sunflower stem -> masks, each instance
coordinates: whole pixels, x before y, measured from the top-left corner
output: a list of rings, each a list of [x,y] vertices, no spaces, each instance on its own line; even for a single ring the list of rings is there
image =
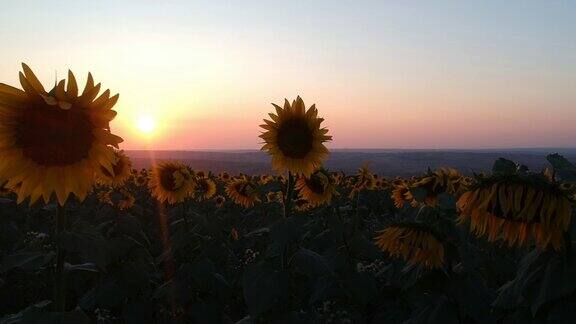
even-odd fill
[[[293,175],[289,170],[288,174],[286,186],[286,193],[284,199],[284,210],[283,210],[285,218],[289,218],[291,209],[292,197],[294,186],[294,179]]]
[[[184,201],[182,204],[182,215],[184,222],[186,231],[187,229],[187,232],[190,228],[190,223],[188,215],[188,206],[187,201]]]
[[[64,269],[66,256],[66,251],[62,247],[58,246],[57,249],[57,260],[55,277],[54,300],[54,306],[56,312],[64,312],[66,309],[66,281]],[[65,207],[58,205],[57,213],[56,226],[56,234],[57,236],[62,233],[66,229],[66,225],[67,221]]]
[[[285,219],[288,219],[290,216],[292,197],[294,186],[293,181],[294,183],[293,174],[288,170],[288,174],[286,186],[286,193],[284,199],[283,210]],[[282,270],[286,270],[288,266],[289,243],[286,243],[282,250],[281,257],[281,266]]]

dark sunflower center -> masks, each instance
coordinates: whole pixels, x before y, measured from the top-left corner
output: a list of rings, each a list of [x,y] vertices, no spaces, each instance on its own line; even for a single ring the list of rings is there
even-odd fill
[[[281,124],[278,130],[277,139],[277,143],[280,150],[284,155],[290,158],[300,159],[305,157],[312,149],[313,145],[313,133],[305,119],[299,118],[294,118],[286,121]]]
[[[248,183],[242,183],[237,186],[237,191],[240,195],[245,196],[249,196],[252,191],[252,188],[250,184]]]
[[[314,193],[318,194],[322,194],[325,192],[325,188],[321,178],[318,176],[313,175],[306,181],[308,186]]]
[[[174,167],[166,167],[162,169],[159,171],[160,184],[165,190],[170,191],[176,191],[176,181],[174,175],[174,174],[178,169]]]
[[[65,166],[73,164],[87,158],[95,138],[92,131],[93,127],[89,117],[84,110],[73,107],[67,110],[63,110],[56,106],[48,106],[43,103],[37,102],[23,110],[22,115],[18,118],[15,137],[16,145],[23,150],[23,154],[28,158],[41,165],[50,167],[55,166]]]

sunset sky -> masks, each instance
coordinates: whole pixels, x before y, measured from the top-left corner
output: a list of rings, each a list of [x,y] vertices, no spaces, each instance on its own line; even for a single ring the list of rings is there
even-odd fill
[[[0,15],[0,82],[17,85],[20,62],[28,63],[47,87],[55,82],[55,73],[62,79],[70,67],[83,84],[89,70],[104,87],[121,94],[112,131],[125,139],[123,149],[259,149],[259,125],[275,103],[301,95],[307,105],[316,104],[334,138],[331,148],[485,148],[508,147],[576,147],[576,2],[549,1],[327,1],[3,1]]]

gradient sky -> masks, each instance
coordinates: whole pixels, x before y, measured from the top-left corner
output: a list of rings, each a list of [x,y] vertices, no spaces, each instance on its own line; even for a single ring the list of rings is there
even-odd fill
[[[259,147],[259,124],[275,103],[301,95],[307,105],[315,103],[334,137],[331,148],[433,148],[576,147],[576,2],[560,1],[330,1],[36,1],[2,1],[0,15],[0,82],[16,85],[20,62],[27,62],[46,85],[53,84],[56,72],[61,79],[69,67],[83,83],[89,70],[104,87],[121,94],[112,131],[126,139],[123,148],[196,149],[238,149]],[[151,136],[144,136],[134,125],[143,115],[156,119],[157,131]]]

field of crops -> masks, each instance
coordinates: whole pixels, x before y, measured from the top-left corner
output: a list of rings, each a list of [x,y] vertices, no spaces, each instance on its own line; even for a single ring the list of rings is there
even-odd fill
[[[307,108],[301,98],[277,107],[261,125],[263,148],[272,158],[273,175],[211,174],[176,161],[157,162],[151,169],[134,170],[128,157],[119,148],[122,139],[111,132],[110,123],[117,113],[111,109],[119,98],[106,91],[101,94],[91,75],[82,94],[72,73],[47,92],[26,64],[19,76],[23,90],[0,83],[0,175],[2,194],[0,201],[0,323],[571,323],[576,316],[576,267],[573,244],[576,165],[556,153],[546,156],[550,166],[542,170],[530,170],[525,166],[502,158],[495,161],[491,172],[466,176],[451,168],[438,168],[410,178],[383,178],[363,167],[351,175],[321,167],[329,152],[324,143],[331,140],[314,105]]]
[[[460,176],[455,170],[442,169],[411,179],[383,179],[362,168],[357,175],[328,174],[333,187],[332,200],[313,207],[298,190],[293,191],[292,207],[286,211],[283,202],[287,179],[275,176],[215,175],[189,170],[196,184],[194,194],[172,204],[158,202],[149,192],[150,172],[132,170],[121,186],[97,186],[82,204],[71,200],[63,209],[55,205],[16,205],[14,193],[6,192],[1,202],[0,235],[0,308],[5,324],[21,319],[27,322],[49,318],[67,323],[98,322],[144,323],[149,321],[210,323],[227,322],[335,323],[426,322],[450,323],[463,322],[489,323],[498,321],[525,323],[535,320],[558,322],[573,315],[576,280],[569,230],[563,235],[558,250],[537,247],[532,233],[491,232],[497,229],[488,228],[481,239],[469,231],[469,223],[457,225],[456,200],[465,192],[494,177],[509,178],[512,183],[526,181],[524,189],[528,192],[531,180],[552,183],[545,175],[526,172],[507,160],[495,162],[494,174],[471,179]],[[66,251],[65,271],[66,313],[51,313],[55,279],[57,248]],[[558,174],[573,181],[574,167],[557,156],[549,156]],[[55,234],[57,218],[67,218],[67,228]],[[247,185],[250,189],[232,191],[236,183]],[[235,194],[249,191],[242,201]],[[513,226],[523,226],[521,218]],[[505,204],[505,196],[498,203]]]

